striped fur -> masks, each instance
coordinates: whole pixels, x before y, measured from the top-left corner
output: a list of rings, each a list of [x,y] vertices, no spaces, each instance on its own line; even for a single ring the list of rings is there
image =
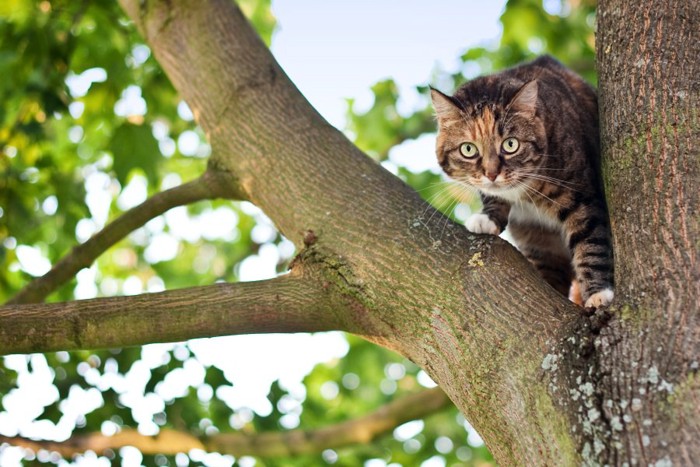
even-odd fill
[[[437,157],[442,168],[452,179],[479,189],[483,204],[483,211],[467,222],[467,227],[477,233],[501,232],[507,227],[517,246],[539,271],[546,281],[563,294],[567,295],[573,280],[577,280],[585,306],[607,306],[613,298],[613,259],[609,221],[601,180],[596,91],[578,76],[550,57],[541,57],[534,61],[496,74],[475,79],[462,86],[451,97],[432,89],[432,97],[438,120]],[[459,150],[463,143],[476,144],[478,155],[466,158]],[[509,153],[502,142],[515,137],[520,145],[516,151]]]

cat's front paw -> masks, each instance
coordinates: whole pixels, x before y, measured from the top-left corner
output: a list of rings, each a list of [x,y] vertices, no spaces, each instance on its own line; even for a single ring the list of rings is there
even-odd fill
[[[485,214],[481,213],[477,213],[470,216],[467,220],[465,225],[468,230],[473,233],[482,234],[500,235],[500,230],[496,224]]]
[[[607,306],[612,302],[614,295],[613,290],[608,288],[601,291],[595,293],[588,298],[585,303],[585,308],[597,308]]]

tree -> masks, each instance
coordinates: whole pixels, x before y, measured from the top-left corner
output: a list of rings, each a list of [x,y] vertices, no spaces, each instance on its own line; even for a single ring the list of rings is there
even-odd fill
[[[127,231],[169,206],[211,197],[249,200],[262,209],[299,251],[287,274],[264,282],[223,284],[144,295],[95,299],[90,301],[24,305],[17,303],[42,299],[53,278],[41,280],[0,311],[0,353],[121,346],[234,333],[341,329],[393,350],[424,368],[481,434],[499,463],[535,465],[638,463],[664,465],[691,463],[698,454],[697,328],[699,279],[697,234],[700,220],[694,211],[698,195],[698,96],[699,14],[689,0],[669,6],[655,1],[633,7],[613,0],[600,3],[598,10],[598,60],[605,176],[615,240],[618,297],[611,309],[586,314],[545,285],[517,252],[501,239],[474,235],[427,209],[417,193],[374,163],[325,122],[311,108],[291,84],[239,10],[230,2],[139,2],[122,0],[121,5],[137,26],[176,89],[188,103],[213,148],[203,177],[144,203],[145,218],[120,228]],[[92,255],[89,245],[114,242],[96,237],[67,262]],[[347,216],[348,199],[353,201],[353,218]]]

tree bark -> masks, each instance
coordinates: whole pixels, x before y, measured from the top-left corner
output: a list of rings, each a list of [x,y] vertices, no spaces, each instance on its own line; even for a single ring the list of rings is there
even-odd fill
[[[214,149],[209,168],[230,176],[230,189],[261,207],[300,251],[290,275],[310,279],[320,302],[304,325],[312,328],[317,319],[398,351],[424,368],[477,429],[501,465],[685,464],[700,456],[698,399],[698,298],[700,274],[698,268],[698,146],[698,55],[700,13],[691,0],[682,0],[668,5],[657,0],[632,7],[620,0],[602,1],[599,8],[599,60],[605,172],[616,248],[618,296],[610,313],[601,311],[589,316],[548,287],[518,252],[499,238],[474,235],[434,213],[415,192],[361,153],[311,108],[285,75],[235,5],[227,0],[188,2],[181,0],[120,0],[123,7],[142,32],[161,65],[190,107]],[[158,330],[143,329],[144,322],[122,323],[122,327],[138,329],[141,341],[158,338]],[[54,304],[12,309],[17,313],[51,307],[78,307]],[[114,344],[129,331],[109,328]],[[295,306],[288,319],[303,317],[306,309]],[[176,338],[194,337],[182,328]],[[268,298],[269,312],[280,309]],[[32,333],[47,332],[34,323]],[[8,345],[3,351],[23,351]]]
[[[261,208],[301,252],[295,267],[321,267],[335,293],[358,304],[348,316],[355,333],[400,352],[427,370],[482,435],[501,463],[571,463],[577,458],[575,435],[567,430],[567,414],[556,409],[540,367],[545,355],[577,327],[581,311],[542,282],[536,272],[509,244],[497,238],[472,235],[433,212],[412,189],[376,164],[348,142],[345,136],[322,119],[292,84],[235,5],[226,0],[199,2],[149,2],[145,8],[138,1],[126,0],[120,2],[151,46],[153,53],[188,104],[213,147],[212,167],[231,173],[248,199]],[[309,248],[303,239],[310,231],[316,240]]]
[[[700,459],[700,380],[697,375],[700,358],[700,214],[698,210],[700,195],[700,13],[697,2],[689,0],[669,2],[656,0],[638,3],[610,0],[600,2],[598,13],[598,56],[603,149],[607,175],[606,186],[613,225],[616,260],[618,308],[615,317],[597,339],[601,398],[605,401],[603,414],[612,428],[608,462],[648,465],[693,465]]]
[[[42,352],[60,350],[111,348],[158,342],[175,342],[192,338],[239,334],[286,332],[310,332],[346,329],[344,311],[353,304],[333,296],[322,281],[310,272],[297,271],[270,280],[181,289],[156,293],[34,305],[12,305],[0,308],[0,354]]]

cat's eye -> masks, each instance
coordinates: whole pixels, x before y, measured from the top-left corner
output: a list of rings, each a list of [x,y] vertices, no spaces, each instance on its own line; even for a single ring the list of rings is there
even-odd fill
[[[467,142],[466,143],[462,143],[459,148],[460,152],[463,156],[467,158],[471,158],[475,157],[478,153],[478,151],[476,147],[473,143]]]
[[[519,148],[520,144],[517,138],[511,137],[506,139],[505,139],[502,144],[502,149],[505,153],[510,154],[512,154],[516,152]]]

